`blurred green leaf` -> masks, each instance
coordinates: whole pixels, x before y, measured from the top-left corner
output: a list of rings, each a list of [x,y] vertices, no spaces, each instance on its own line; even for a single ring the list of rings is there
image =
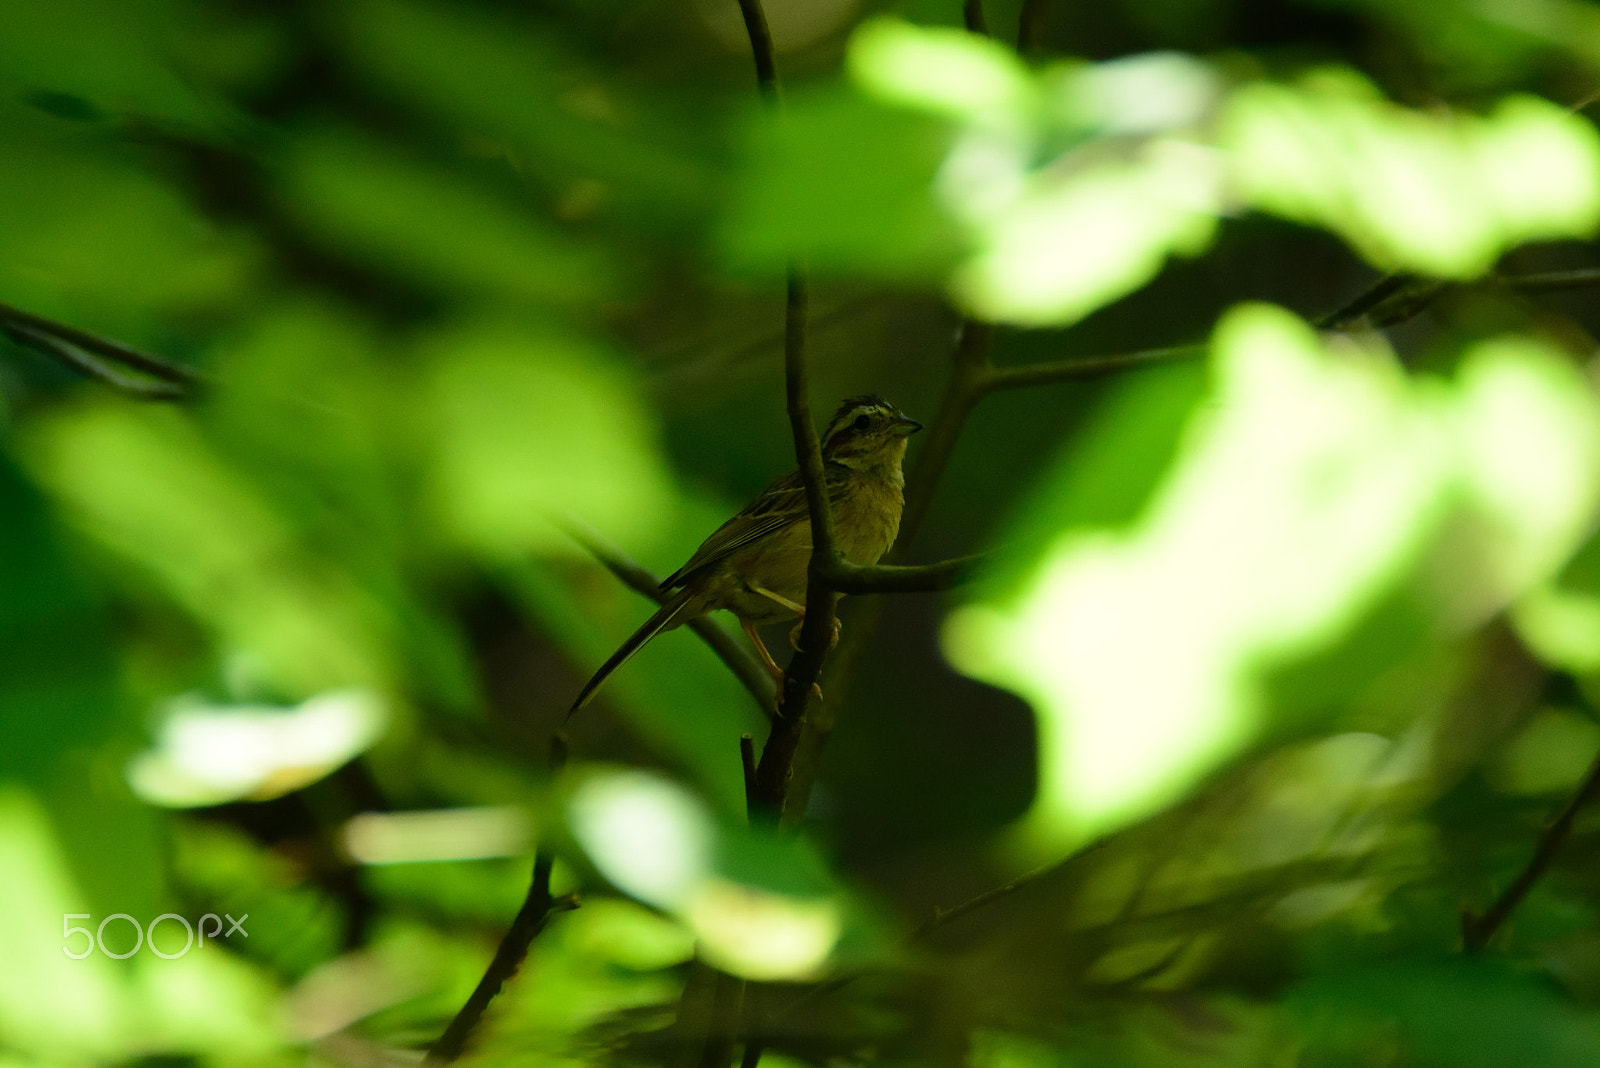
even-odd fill
[[[1591,126],[1548,102],[1528,97],[1507,98],[1486,118],[1463,115],[1433,116],[1388,105],[1353,71],[1326,71],[1292,87],[1262,83],[1246,86],[1232,96],[1222,118],[1221,142],[1232,158],[1233,178],[1245,200],[1289,219],[1333,229],[1380,269],[1411,269],[1443,278],[1471,277],[1486,271],[1505,250],[1522,242],[1591,235],[1600,221],[1600,139]]]
[[[574,553],[571,539],[551,522],[572,515],[623,541],[653,532],[672,507],[672,480],[660,461],[653,422],[620,358],[589,341],[562,330],[525,328],[511,323],[482,322],[437,332],[419,341],[427,375],[418,406],[429,422],[425,430],[431,449],[431,506],[460,544],[491,559],[509,560],[531,551]]]
[[[1217,329],[1215,407],[1195,416],[1176,464],[1129,533],[1066,529],[1038,560],[1032,588],[952,618],[945,644],[958,667],[1028,695],[1041,719],[1041,792],[1027,826],[1035,849],[1083,840],[1162,805],[1254,737],[1262,726],[1261,672],[1305,657],[1341,639],[1366,611],[1414,572],[1432,592],[1436,625],[1454,628],[1479,619],[1553,573],[1581,539],[1600,492],[1600,407],[1572,370],[1533,344],[1486,343],[1467,357],[1454,390],[1403,379],[1383,353],[1325,353],[1307,327],[1281,311],[1257,307],[1233,311]],[[1438,561],[1423,569],[1430,543],[1442,545]]]
[[[1289,1006],[1304,1022],[1308,1040],[1305,1052],[1312,1064],[1340,1064],[1403,1055],[1406,1063],[1452,1068],[1485,1068],[1513,1063],[1534,1063],[1559,1068],[1592,1064],[1600,1054],[1600,1022],[1540,983],[1509,973],[1503,966],[1489,962],[1444,962],[1410,961],[1381,969],[1322,976],[1293,993]]]
[[[298,216],[318,243],[363,257],[384,270],[465,296],[488,292],[515,299],[574,306],[614,297],[621,284],[621,273],[603,250],[558,232],[515,200],[497,192],[462,169],[452,170],[418,159],[352,130],[312,129],[293,140],[284,156],[279,194],[286,209]]]
[[[644,227],[659,228],[683,215],[704,213],[718,181],[718,173],[699,156],[702,133],[692,112],[680,112],[670,100],[644,95],[614,69],[597,68],[545,26],[445,5],[387,0],[344,8],[344,44],[353,63],[387,91],[411,101],[465,133],[491,139],[517,170],[542,180],[549,192],[559,195],[557,213],[586,214],[582,200],[600,212],[618,205]]]
[[[128,111],[193,127],[218,125],[229,116],[226,106],[184,81],[167,61],[165,50],[169,29],[193,7],[182,0],[164,0],[132,6],[109,0],[18,0],[0,6],[0,95],[9,81],[63,97],[78,97],[100,111]]]
[[[937,199],[934,181],[954,134],[947,123],[835,89],[790,94],[782,123],[773,125],[767,112],[749,109],[749,169],[718,237],[735,266],[777,273],[796,255],[803,255],[814,268],[825,273],[852,272],[905,281],[934,279],[953,265],[966,242]]]
[[[211,628],[226,655],[245,657],[256,672],[290,696],[308,696],[321,690],[351,684],[388,687],[395,669],[364,594],[345,577],[298,549],[292,523],[222,459],[178,412],[99,401],[63,409],[30,427],[27,456],[42,482],[94,538],[156,578],[166,594]]]
[[[794,837],[777,838],[770,829],[732,826],[717,819],[687,791],[665,779],[639,772],[591,769],[573,789],[568,805],[569,828],[596,867],[620,889],[681,919],[697,935],[700,953],[715,966],[752,979],[777,980],[801,978],[818,972],[840,938],[844,922],[837,891],[824,866]]]

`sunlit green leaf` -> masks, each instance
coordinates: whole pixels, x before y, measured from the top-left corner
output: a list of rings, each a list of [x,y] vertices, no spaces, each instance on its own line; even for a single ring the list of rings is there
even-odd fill
[[[602,252],[559,233],[515,201],[498,194],[470,177],[420,160],[349,131],[318,130],[295,140],[284,164],[282,194],[289,209],[304,220],[320,242],[349,251],[410,278],[458,292],[492,292],[511,297],[564,304],[594,300],[614,293],[618,274]]]
[[[861,25],[852,36],[848,60],[851,77],[867,91],[887,101],[926,110],[960,119],[1005,118],[1027,112],[1035,89],[1027,71],[1014,52],[990,38],[954,29],[920,28],[892,20],[878,20]]]
[[[251,659],[259,673],[293,695],[353,684],[384,685],[393,669],[362,594],[343,576],[329,573],[296,550],[293,526],[264,496],[215,455],[195,429],[176,412],[103,403],[88,403],[58,412],[31,427],[29,457],[42,482],[94,538],[157,579],[167,595],[213,629],[226,652]]]
[[[211,706],[192,698],[175,701],[167,711],[157,747],[140,755],[128,766],[128,781],[144,801],[169,807],[210,806],[243,799],[264,800],[283,795],[319,779],[371,746],[383,732],[387,714],[380,699],[370,691],[352,690],[319,695],[294,708]]]
[[[702,211],[715,188],[716,175],[703,161],[684,151],[693,115],[668,110],[669,100],[647,98],[610,72],[594,69],[582,53],[545,28],[444,5],[389,0],[348,6],[345,39],[351,61],[377,83],[480,138],[491,138],[516,169],[539,176],[562,196],[555,210],[571,217],[608,209],[617,201],[651,227],[667,223],[681,213]]]
[[[794,257],[801,254],[820,272],[850,271],[897,279],[932,280],[951,267],[963,244],[963,237],[935,196],[934,182],[952,138],[950,125],[930,116],[888,107],[855,94],[822,90],[790,96],[781,124],[773,124],[767,112],[750,108],[749,174],[718,238],[728,257],[740,267],[778,272]]]
[[[576,787],[569,803],[569,826],[592,861],[615,886],[680,918],[699,938],[703,956],[718,967],[755,980],[800,979],[818,972],[843,933],[842,909],[820,867],[807,864],[798,842],[771,839],[758,832],[719,825],[694,797],[668,781],[638,772],[594,772]]]
[[[1493,610],[1551,573],[1574,547],[1594,509],[1600,474],[1595,458],[1600,412],[1582,379],[1541,349],[1489,344],[1468,357],[1455,387],[1406,380],[1383,352],[1324,352],[1309,329],[1281,311],[1257,307],[1234,311],[1217,330],[1215,405],[1195,417],[1180,458],[1137,522],[1126,532],[1063,529],[1039,561],[1032,586],[1006,602],[967,610],[951,622],[946,648],[963,669],[1015,688],[1034,702],[1041,718],[1042,791],[1028,826],[1037,841],[1079,840],[1161,805],[1255,736],[1262,724],[1261,675],[1340,639],[1360,615],[1422,563],[1431,541],[1449,531],[1444,551],[1426,572],[1439,625],[1456,626]]]
[[[670,508],[671,482],[661,463],[652,431],[653,421],[617,357],[590,342],[560,331],[524,329],[510,324],[478,323],[463,329],[439,331],[420,342],[430,372],[422,402],[432,449],[433,506],[460,542],[490,557],[511,558],[534,549],[572,551],[572,540],[550,522],[572,515],[623,542],[651,531]]]
[[[1233,181],[1247,202],[1295,220],[1328,228],[1349,240],[1363,256],[1385,269],[1412,269],[1441,277],[1469,277],[1485,271],[1505,249],[1525,241],[1589,235],[1600,221],[1600,138],[1589,125],[1545,101],[1524,97],[1505,100],[1490,116],[1434,115],[1405,110],[1377,99],[1371,87],[1350,72],[1327,72],[1297,88],[1263,83],[1243,87],[1230,98],[1222,122],[1221,142],[1232,158]]]

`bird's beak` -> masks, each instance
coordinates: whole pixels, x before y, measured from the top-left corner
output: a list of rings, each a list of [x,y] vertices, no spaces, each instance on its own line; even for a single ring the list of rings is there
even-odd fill
[[[907,436],[923,429],[923,424],[902,415],[898,417],[894,425],[895,432],[903,436]]]

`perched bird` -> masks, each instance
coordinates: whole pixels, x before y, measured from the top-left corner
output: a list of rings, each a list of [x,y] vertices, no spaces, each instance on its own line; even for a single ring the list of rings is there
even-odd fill
[[[663,590],[678,590],[594,673],[569,710],[569,717],[586,705],[602,683],[655,636],[719,608],[735,613],[766,669],[779,681],[783,676],[755,627],[804,616],[807,569],[813,545],[804,485],[797,471],[776,479],[751,503],[715,531],[680,569],[660,583]],[[838,547],[848,561],[862,565],[876,563],[892,545],[898,532],[904,501],[902,463],[909,435],[923,428],[879,395],[863,395],[846,398],[828,425],[821,446]]]

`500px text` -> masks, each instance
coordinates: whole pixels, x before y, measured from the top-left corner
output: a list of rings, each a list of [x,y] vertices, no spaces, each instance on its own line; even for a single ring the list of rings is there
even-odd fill
[[[118,913],[104,917],[96,928],[72,925],[73,920],[92,920],[91,914],[63,914],[63,952],[68,958],[83,959],[98,949],[103,955],[116,959],[127,959],[147,944],[150,951],[165,959],[174,959],[184,956],[196,943],[196,925],[198,929],[198,944],[203,947],[207,938],[230,937],[236,932],[247,938],[248,934],[243,925],[249,914],[234,919],[231,915],[204,914],[194,926],[184,917],[174,913],[161,914],[143,928],[130,914]],[[156,928],[165,921],[170,921],[181,925],[185,932],[183,947],[175,952],[166,952],[155,945]],[[131,926],[134,936],[133,947],[123,952],[116,952],[107,948],[104,937],[107,925],[120,920]],[[81,933],[84,937],[82,951],[75,952],[71,944],[72,937]],[[223,933],[223,918],[230,924]],[[208,920],[212,925],[208,931]]]

